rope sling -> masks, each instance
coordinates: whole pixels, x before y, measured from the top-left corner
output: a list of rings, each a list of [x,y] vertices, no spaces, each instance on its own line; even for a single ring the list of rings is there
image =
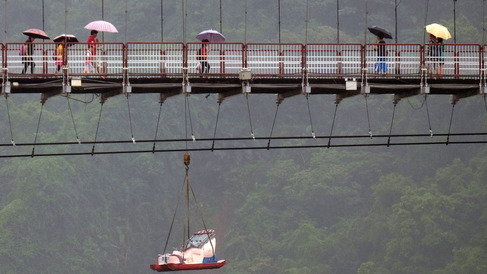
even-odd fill
[[[199,214],[206,233],[210,244],[212,248],[212,253],[215,254],[215,247],[214,247],[210,237],[210,233],[205,223],[201,209],[198,205],[198,202],[194,191],[190,184],[189,179],[190,154],[187,151],[184,155],[185,172],[185,176],[183,184],[181,191],[185,190],[186,210],[186,226],[184,226],[184,235],[188,235],[185,240],[183,236],[183,247],[187,246],[186,245],[186,239],[189,240],[190,236],[190,220],[189,216],[190,202],[190,192],[195,204]],[[167,254],[166,253],[167,248],[174,224],[176,216],[178,211],[181,195],[178,195],[178,199],[176,207],[171,223],[168,235],[167,236],[163,254]],[[166,258],[166,264],[167,262],[167,256]]]

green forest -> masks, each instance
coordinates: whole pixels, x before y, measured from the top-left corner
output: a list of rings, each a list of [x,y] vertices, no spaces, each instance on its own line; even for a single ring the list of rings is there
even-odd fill
[[[201,207],[206,224],[217,231],[217,257],[228,261],[217,273],[487,273],[487,146],[480,144],[356,147],[307,149],[192,152],[188,176],[199,201],[191,207]],[[152,273],[150,267],[164,248],[185,175],[182,153],[154,153],[8,158],[0,158],[0,273]],[[48,99],[41,111],[40,94],[15,94],[0,100],[0,156],[31,153],[33,146],[9,146],[11,137],[18,143],[59,142],[92,141],[96,132],[100,110],[99,95],[71,95],[69,108],[66,97],[59,96]],[[157,94],[134,94],[128,98],[123,95],[111,98],[104,104],[97,140],[130,140],[132,125],[135,140],[151,140],[158,128],[159,139],[185,138],[188,125],[185,116],[185,98],[181,95],[170,98],[160,107]],[[460,100],[452,109],[449,96],[433,95],[428,97],[417,96],[401,100],[395,110],[393,133],[428,133],[429,123],[435,134],[444,133],[475,133],[487,131],[487,102],[479,95]],[[105,1],[105,19],[117,25],[121,33],[105,35],[111,41],[182,41],[181,1],[164,0],[164,33],[161,38],[161,1]],[[284,100],[279,110],[272,136],[310,136],[311,128],[305,96],[297,96]],[[21,30],[41,25],[40,7],[27,0],[8,1],[7,13],[0,9],[1,30],[8,24],[3,43],[22,41]],[[278,38],[276,13],[277,1],[248,0],[248,42],[276,42]],[[216,135],[222,137],[250,137],[247,103],[242,94],[227,99],[222,103]],[[360,95],[343,100],[338,106],[333,135],[368,134],[368,124],[364,97]],[[310,1],[309,42],[333,42],[336,34],[336,0]],[[457,42],[482,44],[483,24],[482,0],[457,2]],[[213,137],[218,108],[217,95],[189,95],[194,135],[198,139]],[[399,1],[400,42],[422,43],[425,1]],[[306,12],[304,1],[282,0],[282,42],[303,42]],[[101,17],[101,1],[69,0],[66,30],[84,39],[88,37],[84,24]],[[188,41],[201,29],[219,28],[218,1],[188,0]],[[364,1],[342,0],[341,23],[344,42],[364,42]],[[275,95],[251,95],[249,101],[254,133],[259,137],[269,136],[276,108]],[[334,95],[311,95],[309,101],[314,133],[329,135],[335,110]],[[371,126],[374,135],[389,134],[393,110],[392,95],[378,95],[368,98]],[[230,42],[245,40],[243,1],[223,1],[222,30]],[[369,24],[382,24],[393,31],[394,1],[368,0]],[[52,35],[65,32],[64,3],[46,0],[46,31]],[[451,28],[453,5],[446,7],[443,0],[429,0],[428,23],[438,20]],[[90,152],[91,145],[35,146],[36,153]],[[152,143],[97,144],[96,151],[152,149]],[[183,216],[178,215],[168,243],[169,252],[181,244]],[[198,214],[192,214],[191,231],[203,229]],[[157,148],[177,148],[185,145],[157,143]],[[423,139],[444,141],[445,137],[434,136]],[[283,140],[280,144],[294,144],[301,141]],[[415,141],[406,137],[391,142]],[[198,146],[198,142],[187,142],[189,148]],[[368,143],[376,140],[362,139],[356,142]],[[124,35],[126,9],[128,25]],[[157,125],[159,109],[163,117]]]

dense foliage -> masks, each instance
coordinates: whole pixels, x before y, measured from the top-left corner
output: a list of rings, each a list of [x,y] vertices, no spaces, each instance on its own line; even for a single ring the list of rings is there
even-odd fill
[[[478,145],[452,145],[210,152],[193,152],[189,174],[206,222],[217,231],[217,256],[228,261],[222,273],[487,273],[487,146]],[[134,154],[0,159],[0,273],[147,273],[164,246],[185,174],[182,153],[158,153],[154,154]],[[132,95],[128,109],[125,96],[110,98],[103,108],[97,140],[131,140],[128,111],[132,113],[134,138],[149,141],[154,136],[159,108],[157,95]],[[396,107],[394,133],[427,133],[429,118],[435,133],[445,133],[449,126],[451,106],[447,98],[430,96],[428,113],[422,97],[403,99]],[[10,144],[9,113],[11,120],[13,137],[17,143],[33,142],[41,106],[33,99],[35,95],[13,95],[8,98],[9,112],[5,99],[0,104],[1,144]],[[44,107],[37,142],[75,141],[73,122],[65,98],[59,96],[48,100]],[[127,40],[159,41],[159,1],[131,1]],[[309,136],[310,124],[305,98],[298,96],[285,100],[280,107],[273,136]],[[250,132],[246,102],[243,96],[235,96],[222,103],[217,136],[236,137],[249,136]],[[277,41],[274,1],[249,0],[250,41]],[[461,100],[455,107],[452,132],[485,132],[487,115],[484,100],[477,96]],[[364,97],[356,96],[340,103],[334,131],[336,135],[367,134]],[[99,99],[74,94],[71,104],[78,134],[82,141],[93,141],[100,110]],[[216,96],[190,95],[192,124],[196,138],[213,137],[217,110]],[[185,138],[184,96],[168,99],[163,105],[158,138]],[[335,1],[311,1],[310,25],[312,41],[334,41],[333,18]],[[255,134],[260,137],[269,135],[275,110],[275,97],[270,95],[251,95],[249,100]],[[422,39],[423,1],[399,1],[401,9],[401,40],[417,41]],[[200,28],[218,28],[217,1],[188,1],[190,13],[189,34],[192,38]],[[9,1],[9,41],[20,41],[22,36],[14,33],[31,26],[27,22],[39,17],[39,8],[23,0]],[[482,13],[468,1],[458,1],[458,33],[473,33],[462,41],[480,43]],[[314,129],[318,136],[329,134],[335,107],[331,96],[322,95],[309,98]],[[283,0],[283,41],[302,41],[303,5]],[[392,107],[390,95],[369,98],[371,124],[374,134],[387,134],[391,123]],[[84,22],[100,18],[95,12],[101,7],[99,2],[70,0],[68,32],[82,31]],[[361,31],[363,10],[352,1],[343,0],[343,19],[345,39],[361,42]],[[230,41],[241,41],[243,36],[242,9],[243,1],[238,0],[224,7],[224,30]],[[181,41],[179,1],[165,0],[166,40]],[[63,33],[64,6],[47,0],[48,30]],[[392,9],[379,9],[392,1],[369,0],[370,22],[376,20],[390,26]],[[123,27],[125,8],[122,1],[106,0],[106,18]],[[91,151],[91,144],[82,144],[77,146],[36,147],[36,152]],[[139,144],[97,145],[97,151],[153,148],[151,143]],[[180,245],[182,217],[178,215],[169,244],[170,249]],[[0,155],[31,153],[32,146],[1,146]],[[430,16],[452,25],[449,8]],[[192,231],[201,229],[198,215],[192,216]],[[174,148],[183,144],[157,143],[158,148]],[[438,7],[444,0],[430,0],[430,11]],[[110,34],[106,39],[122,41],[124,37]]]

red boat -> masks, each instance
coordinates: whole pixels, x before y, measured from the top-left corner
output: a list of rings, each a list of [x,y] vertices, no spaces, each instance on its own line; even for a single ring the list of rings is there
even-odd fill
[[[224,266],[226,262],[225,260],[217,260],[215,253],[216,238],[214,230],[209,229],[196,232],[187,240],[185,247],[182,251],[175,250],[171,255],[167,253],[158,255],[158,264],[150,264],[151,269],[160,272],[170,271],[189,270],[214,269]]]

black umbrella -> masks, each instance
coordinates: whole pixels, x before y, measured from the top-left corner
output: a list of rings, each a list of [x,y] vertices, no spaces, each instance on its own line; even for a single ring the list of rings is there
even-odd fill
[[[66,41],[68,43],[77,43],[79,42],[77,38],[73,35],[69,34],[61,34],[53,39],[53,41],[57,43],[62,41]]]
[[[372,33],[377,36],[381,36],[382,34],[383,38],[389,39],[392,39],[392,37],[391,33],[387,30],[383,28],[376,26],[372,26],[367,29]]]

